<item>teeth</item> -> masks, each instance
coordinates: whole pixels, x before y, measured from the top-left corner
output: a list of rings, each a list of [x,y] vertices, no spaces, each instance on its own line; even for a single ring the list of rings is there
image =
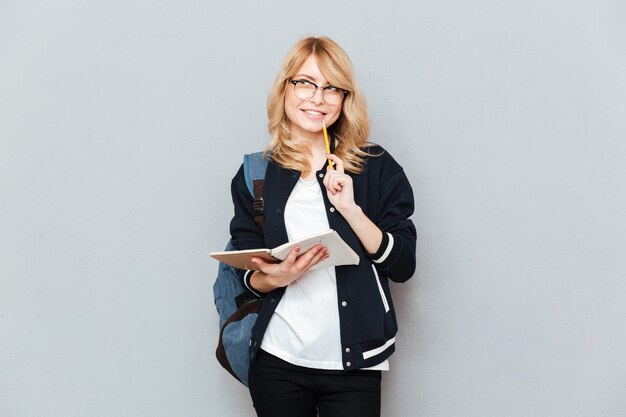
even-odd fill
[[[309,110],[305,110],[305,114],[306,113],[313,116],[319,116],[324,114],[321,112]]]

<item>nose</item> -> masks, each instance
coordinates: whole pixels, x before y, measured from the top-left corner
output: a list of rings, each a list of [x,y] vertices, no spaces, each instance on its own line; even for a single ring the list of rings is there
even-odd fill
[[[314,93],[309,100],[311,102],[317,105],[324,103],[324,91],[323,89],[318,87],[315,91]]]

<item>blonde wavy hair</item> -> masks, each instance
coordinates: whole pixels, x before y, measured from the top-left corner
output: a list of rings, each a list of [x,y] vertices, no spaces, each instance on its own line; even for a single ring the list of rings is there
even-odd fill
[[[369,136],[370,126],[366,101],[355,82],[351,61],[343,49],[335,42],[327,37],[307,37],[297,42],[288,53],[279,70],[268,99],[267,109],[269,121],[268,130],[272,139],[265,152],[270,152],[273,160],[283,168],[301,171],[306,177],[311,170],[308,156],[312,153],[308,145],[296,141],[291,135],[290,123],[285,111],[285,97],[291,77],[295,76],[308,57],[314,55],[321,72],[330,84],[348,92],[343,99],[341,114],[335,123],[328,130],[335,143],[334,154],[344,161],[345,171],[356,173],[361,172],[365,157],[370,155],[364,150]]]

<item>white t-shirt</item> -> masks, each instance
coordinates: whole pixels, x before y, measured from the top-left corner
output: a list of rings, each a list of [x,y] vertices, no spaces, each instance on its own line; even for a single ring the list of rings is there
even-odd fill
[[[292,364],[309,368],[338,370],[343,369],[342,360],[336,277],[334,267],[308,271],[288,286],[270,321],[261,345],[262,349]],[[306,181],[299,179],[288,199],[284,212],[286,229],[290,241],[329,229],[321,188],[316,180]],[[388,370],[388,360],[380,364],[367,369]]]

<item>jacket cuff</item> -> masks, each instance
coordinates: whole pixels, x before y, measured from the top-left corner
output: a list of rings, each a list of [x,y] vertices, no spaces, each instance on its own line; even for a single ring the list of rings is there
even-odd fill
[[[386,261],[394,248],[394,240],[393,236],[389,233],[383,233],[383,237],[380,245],[376,253],[370,255],[370,257],[375,264],[380,264]]]
[[[251,277],[254,272],[253,270],[248,270],[244,273],[243,280],[244,286],[251,292],[258,297],[262,297],[262,293],[259,292],[253,288],[250,281]]]

